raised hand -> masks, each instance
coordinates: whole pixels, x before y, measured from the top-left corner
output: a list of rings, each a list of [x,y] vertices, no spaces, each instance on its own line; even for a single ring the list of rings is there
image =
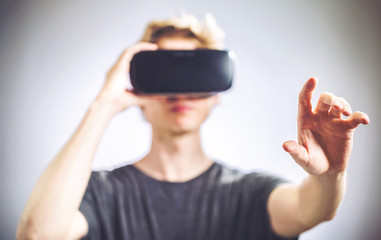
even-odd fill
[[[106,103],[114,113],[117,113],[128,108],[133,105],[141,105],[144,97],[139,97],[132,92],[126,89],[128,76],[129,72],[130,62],[133,56],[140,51],[146,50],[157,50],[157,45],[155,44],[142,42],[134,45],[126,49],[121,55],[114,65],[110,70],[107,75],[105,83],[102,89],[97,98],[98,101],[99,99],[102,103]]]
[[[299,95],[298,116],[298,142],[294,141],[288,141],[283,144],[283,147],[303,169],[312,175],[318,175],[344,172],[347,166],[352,151],[354,131],[359,124],[367,124],[370,122],[368,117],[365,113],[359,112],[352,113],[350,106],[347,101],[330,93],[325,93],[321,94],[315,109],[312,108],[311,100],[313,92],[317,85],[317,79],[313,77],[308,80],[303,87]]]

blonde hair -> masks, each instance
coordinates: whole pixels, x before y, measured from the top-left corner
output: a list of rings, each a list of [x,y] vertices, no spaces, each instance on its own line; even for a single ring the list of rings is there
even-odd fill
[[[160,20],[154,20],[150,22],[146,28],[143,36],[140,41],[147,42],[156,43],[159,38],[166,36],[182,36],[194,39],[198,41],[200,48],[220,49],[224,48],[223,39],[225,35],[223,31],[217,24],[214,18],[210,13],[206,13],[205,16],[204,21],[201,21],[193,15],[185,13],[182,13],[180,17],[174,17],[166,19]]]

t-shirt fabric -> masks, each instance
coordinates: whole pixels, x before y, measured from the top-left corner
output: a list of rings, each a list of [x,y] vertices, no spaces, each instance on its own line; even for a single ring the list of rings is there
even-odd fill
[[[90,229],[84,239],[147,240],[274,240],[285,239],[275,235],[271,228],[266,206],[268,197],[273,189],[285,180],[259,172],[244,173],[226,166],[222,163],[214,162],[208,169],[198,176],[186,182],[170,182],[157,180],[147,175],[134,166],[129,165],[110,171],[103,171],[93,172],[79,210],[84,214]]]

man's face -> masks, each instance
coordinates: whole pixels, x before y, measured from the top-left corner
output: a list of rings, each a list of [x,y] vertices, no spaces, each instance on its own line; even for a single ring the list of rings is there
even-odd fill
[[[208,116],[211,110],[216,104],[218,101],[218,94],[210,97],[201,98],[194,96],[193,97],[185,94],[177,94],[179,95],[163,96],[151,96],[147,98],[146,104],[141,107],[147,121],[151,123],[153,130],[173,134],[180,134],[198,130],[200,126]],[[195,50],[199,45],[195,39],[180,37],[182,36],[172,36],[170,37],[162,37],[157,42],[159,49],[170,50]]]

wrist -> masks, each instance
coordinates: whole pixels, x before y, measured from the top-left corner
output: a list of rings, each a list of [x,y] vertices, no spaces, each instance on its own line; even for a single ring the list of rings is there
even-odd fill
[[[347,171],[345,169],[344,171],[338,172],[328,172],[323,174],[317,175],[310,175],[311,178],[316,180],[320,182],[331,182],[329,183],[335,182],[339,182],[346,178]]]
[[[113,104],[107,101],[106,101],[100,97],[97,97],[91,104],[89,108],[89,111],[99,114],[105,118],[103,119],[111,120],[119,111]]]

